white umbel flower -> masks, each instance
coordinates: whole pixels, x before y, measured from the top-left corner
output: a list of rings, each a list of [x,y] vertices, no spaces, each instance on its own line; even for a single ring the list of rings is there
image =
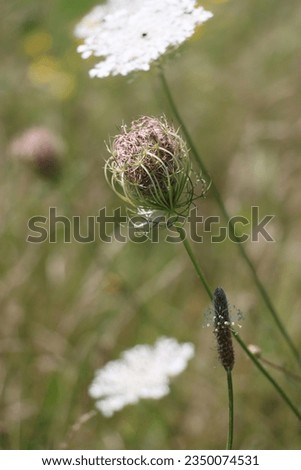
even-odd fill
[[[96,371],[95,377],[89,389],[89,393],[92,398],[96,399],[96,407],[107,417],[112,416],[114,412],[119,410],[129,404],[135,404],[141,399],[145,398],[158,399],[168,394],[169,390],[169,378],[179,374],[186,368],[187,362],[194,356],[194,346],[190,343],[179,344],[175,339],[171,338],[162,337],[157,340],[154,346],[144,345],[138,345],[131,349],[124,352],[119,360],[109,362],[103,368]]]
[[[84,59],[93,56],[102,58],[90,71],[90,76],[103,78],[112,75],[126,75],[134,71],[145,71],[149,70],[151,63],[171,48],[177,47],[193,34],[196,27],[206,21],[213,16],[211,12],[207,11],[202,7],[196,7],[196,0],[108,0],[106,4],[97,6],[87,15],[83,19],[75,28],[75,35],[85,42],[77,48]]]

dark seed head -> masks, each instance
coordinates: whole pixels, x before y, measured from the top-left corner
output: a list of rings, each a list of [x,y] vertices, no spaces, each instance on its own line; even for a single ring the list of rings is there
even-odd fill
[[[213,298],[214,308],[214,331],[216,336],[217,342],[218,353],[220,361],[223,366],[226,370],[232,370],[234,363],[234,352],[231,333],[229,312],[228,308],[228,304],[225,292],[222,288],[217,288],[214,292]]]

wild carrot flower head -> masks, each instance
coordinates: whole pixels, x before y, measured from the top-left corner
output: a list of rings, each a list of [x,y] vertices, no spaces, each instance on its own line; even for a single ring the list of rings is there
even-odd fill
[[[49,179],[59,175],[61,163],[61,159],[65,146],[61,138],[50,129],[46,127],[31,127],[26,130],[20,135],[14,138],[10,144],[9,152],[13,158],[31,165],[33,169]]]
[[[214,292],[213,300],[214,306],[214,331],[216,336],[217,342],[218,353],[220,361],[223,366],[226,370],[232,370],[234,363],[234,351],[232,341],[231,330],[231,326],[228,307],[228,304],[225,292],[222,288],[216,288]]]
[[[176,130],[168,124],[165,118],[142,117],[132,123],[130,129],[123,125],[121,134],[115,137],[109,149],[111,155],[105,165],[105,174],[107,180],[117,194],[139,214],[145,214],[158,211],[168,216],[181,215],[186,215],[194,198],[194,185],[191,179],[192,169],[188,149],[185,142]]]
[[[93,56],[100,58],[100,62],[95,65],[90,71],[90,77],[106,77],[110,75],[126,75],[134,71],[149,70],[151,63],[156,60],[169,49],[177,47],[193,34],[196,27],[211,18],[213,14],[200,7],[196,7],[196,0],[109,0],[104,4],[97,6],[81,20],[75,29],[75,35],[79,38],[84,40],[83,44],[78,47],[78,51],[84,59]]]
[[[121,410],[125,405],[137,403],[141,399],[159,399],[169,393],[169,378],[176,376],[182,372],[186,367],[188,362],[194,355],[194,346],[190,343],[185,343],[179,344],[175,339],[171,338],[162,337],[157,340],[154,346],[144,345],[138,345],[122,354],[121,359],[109,362],[101,369],[97,370],[89,391],[90,396],[96,400],[96,406],[105,416],[109,417],[116,411]]]

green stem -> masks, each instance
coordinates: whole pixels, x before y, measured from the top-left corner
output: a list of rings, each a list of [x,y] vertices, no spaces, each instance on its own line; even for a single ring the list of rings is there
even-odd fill
[[[247,346],[236,332],[233,332],[233,336],[254,364],[274,387],[282,398],[301,422],[301,414],[300,412],[291,401],[287,395],[273,378],[262,365],[258,359],[249,350]]]
[[[231,450],[232,448],[233,442],[233,438],[234,416],[234,405],[233,392],[232,373],[230,369],[226,370],[227,374],[228,394],[228,396],[229,416],[228,427],[228,432],[227,445],[226,450]]]
[[[255,355],[250,352],[247,346],[244,342],[235,331],[233,334],[236,340],[252,361],[253,363],[266,378],[270,382],[281,397],[297,417],[301,421],[301,414],[282,389],[266,370],[255,356]],[[184,240],[184,231],[179,228],[177,228],[184,246],[188,254],[205,289],[211,301],[213,297],[212,291],[210,290],[209,285],[202,270],[200,268],[192,250],[188,240]]]
[[[286,376],[291,378],[295,380],[301,381],[301,376],[292,372],[284,367],[269,360],[265,358],[260,355],[258,357],[260,361],[277,370],[280,371],[286,375]]]
[[[250,269],[254,281],[264,301],[278,328],[298,363],[301,365],[301,356],[298,350],[292,341],[281,320],[263,284],[258,276],[255,268],[239,239],[235,233],[234,225],[229,215],[218,190],[215,184],[211,179],[208,171],[192,140],[189,132],[178,110],[165,77],[162,67],[160,67],[160,76],[163,88],[169,102],[172,111],[180,125],[189,146],[197,161],[204,176],[211,180],[210,188],[224,217],[228,224],[231,239],[235,241],[243,258]]]
[[[181,231],[182,232],[179,231],[181,238],[182,241],[188,255],[197,273],[199,278],[201,281],[211,301],[213,298],[213,296],[211,288],[210,288],[205,276],[198,263],[197,262],[190,245],[188,241],[185,237],[185,235],[183,238],[183,232]]]

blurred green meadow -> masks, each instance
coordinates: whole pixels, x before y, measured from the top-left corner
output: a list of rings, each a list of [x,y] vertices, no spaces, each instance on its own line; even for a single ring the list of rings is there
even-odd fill
[[[27,243],[28,220],[35,215],[48,216],[49,207],[56,207],[58,215],[80,216],[83,236],[86,232],[86,216],[96,216],[103,206],[112,211],[121,204],[105,181],[102,168],[108,155],[104,142],[117,133],[120,125],[144,115],[159,116],[163,113],[177,125],[160,84],[156,67],[132,77],[89,78],[88,71],[94,60],[83,61],[76,51],[77,42],[73,35],[74,25],[98,2],[74,0],[0,0],[0,140],[1,164],[0,209],[0,449],[223,449],[226,441],[228,412],[225,373],[218,361],[212,328],[204,328],[204,313],[209,306],[208,299],[182,246],[168,243],[105,243],[97,239],[90,243],[64,242],[62,224],[55,243]],[[295,344],[301,349],[301,245],[300,188],[301,166],[301,53],[300,40],[301,4],[299,0],[204,0],[201,4],[216,15],[165,62],[165,73],[183,118],[231,215],[250,216],[250,206],[259,206],[261,215],[276,215],[268,227],[276,242],[246,242],[245,247]],[[153,343],[162,335],[194,343],[197,354],[182,374],[173,381],[170,394],[158,401],[145,400],[134,406],[128,406],[109,419],[98,414],[75,432],[70,431],[82,416],[95,408],[87,391],[96,370],[136,344]],[[210,234],[204,234],[204,243],[195,243],[193,247],[212,288],[223,286],[231,304],[235,304],[245,315],[240,334],[246,343],[258,344],[266,358],[300,375],[300,370],[278,331],[235,244],[228,240],[219,244],[210,244]],[[233,372],[235,404],[234,449],[299,449],[301,442],[301,424],[236,344],[236,362]],[[26,162],[11,157],[10,144],[21,132],[34,126],[45,126],[59,135],[64,144],[60,177],[55,180],[39,176]],[[301,406],[300,383],[280,371],[268,369],[300,410]],[[221,213],[209,190],[207,198],[197,203],[199,213],[206,217]]]

